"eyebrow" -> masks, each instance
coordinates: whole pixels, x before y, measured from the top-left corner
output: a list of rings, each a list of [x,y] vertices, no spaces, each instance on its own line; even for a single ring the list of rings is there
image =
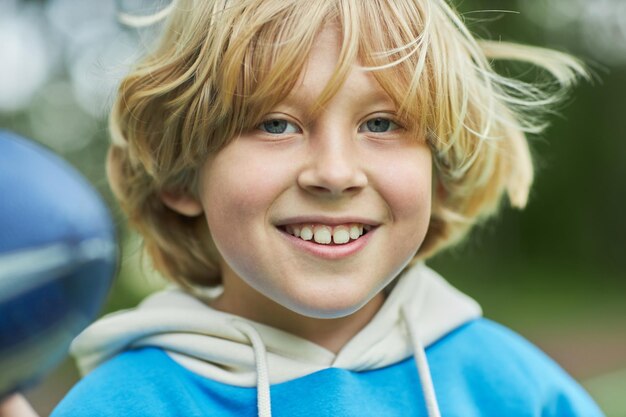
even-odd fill
[[[350,90],[350,99],[354,101],[358,101],[368,105],[383,105],[395,108],[395,103],[387,93],[382,88],[378,88],[375,90],[370,90],[366,93],[362,93],[354,90]],[[292,90],[279,104],[292,108],[300,108],[303,104],[311,106],[317,101],[318,96],[314,95],[303,89],[299,88]]]

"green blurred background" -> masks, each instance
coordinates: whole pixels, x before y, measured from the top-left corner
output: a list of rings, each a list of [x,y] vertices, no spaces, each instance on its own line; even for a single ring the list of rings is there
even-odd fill
[[[455,285],[481,302],[486,316],[506,324],[537,344],[587,387],[609,417],[626,416],[626,0],[467,0],[456,3],[470,29],[480,37],[523,42],[567,51],[583,59],[595,74],[595,82],[581,84],[552,119],[552,125],[541,137],[531,137],[537,168],[537,180],[527,209],[520,213],[505,206],[500,217],[477,229],[465,243],[429,262]],[[45,144],[70,161],[100,189],[117,216],[124,254],[119,276],[103,313],[128,307],[164,284],[141,257],[141,242],[128,231],[106,185],[103,160],[107,145],[106,113],[119,78],[159,30],[158,25],[143,29],[127,29],[116,23],[117,11],[146,14],[156,11],[168,2],[156,0],[0,0],[0,128],[10,129]],[[45,416],[79,377],[70,359],[26,395],[38,411]],[[503,71],[528,78],[535,76],[522,67],[506,66]]]

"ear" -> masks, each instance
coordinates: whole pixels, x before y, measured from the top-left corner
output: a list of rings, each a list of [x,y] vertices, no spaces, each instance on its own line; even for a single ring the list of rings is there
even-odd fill
[[[203,213],[203,207],[198,199],[186,193],[171,191],[164,191],[160,193],[160,197],[163,203],[169,208],[176,212],[185,216],[192,217],[198,216]]]
[[[432,198],[441,201],[445,201],[445,200],[449,193],[448,192],[444,185],[441,181],[436,171],[433,169],[432,180]]]
[[[444,199],[448,196],[448,192],[442,183],[438,180],[436,182],[436,194],[439,200],[446,200]]]

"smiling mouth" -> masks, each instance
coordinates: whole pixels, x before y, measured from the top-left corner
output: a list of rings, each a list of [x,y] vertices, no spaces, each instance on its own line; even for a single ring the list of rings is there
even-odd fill
[[[279,226],[280,230],[302,240],[314,242],[321,245],[344,245],[357,240],[362,236],[366,234],[373,229],[374,226],[357,223],[353,223],[333,226],[320,224],[294,224]]]

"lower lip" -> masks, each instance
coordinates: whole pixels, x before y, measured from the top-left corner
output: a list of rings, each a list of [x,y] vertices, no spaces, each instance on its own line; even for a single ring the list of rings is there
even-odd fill
[[[336,259],[340,259],[349,257],[361,251],[368,243],[376,229],[371,230],[357,239],[345,244],[331,245],[318,244],[313,241],[306,241],[300,238],[294,236],[284,231],[279,229],[279,232],[292,244],[298,248],[317,257],[333,260]]]

